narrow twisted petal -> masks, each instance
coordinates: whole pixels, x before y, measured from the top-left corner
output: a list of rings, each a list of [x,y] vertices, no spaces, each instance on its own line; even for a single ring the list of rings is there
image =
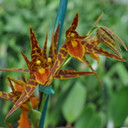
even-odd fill
[[[110,36],[114,38],[121,43],[125,49],[126,51],[127,49],[127,48],[125,44],[117,35],[112,32],[109,28],[102,26],[102,29],[108,33],[108,35],[112,35]],[[119,46],[119,45],[118,44],[118,46]]]
[[[10,102],[15,103],[19,97],[19,95],[15,95],[15,93],[10,93],[4,92],[0,92],[0,98],[10,101]]]
[[[115,52],[120,58],[121,56],[121,55],[113,45],[112,41],[115,41],[111,38],[110,37],[110,36],[105,33],[102,29],[97,29],[97,34],[96,32],[97,37],[101,43],[103,43],[109,48]],[[117,44],[116,41],[115,44]]]
[[[89,55],[98,61],[99,59],[97,55],[101,55],[114,59],[121,61],[125,61],[126,60],[122,59],[122,57],[115,55],[109,52],[102,49],[102,47],[97,47],[100,43],[100,42],[96,36],[93,36],[91,37],[84,41],[84,40],[80,43],[84,46],[86,53],[84,53]]]
[[[54,63],[53,67],[51,69],[50,73],[46,82],[44,85],[44,86],[48,86],[51,82],[53,78],[53,77],[57,71],[61,66],[64,62],[68,54],[67,49],[67,47],[65,43],[64,43],[61,48],[57,55],[56,61]]]
[[[33,61],[36,60],[37,56],[42,56],[42,51],[40,47],[39,48],[39,44],[35,35],[32,29],[33,28],[30,28],[30,32],[31,44],[31,49],[32,47],[31,53],[31,57]]]
[[[52,40],[51,45],[49,51],[49,58],[53,58],[50,60],[52,60],[51,65],[52,67],[54,62],[55,62],[57,54],[57,47],[59,36],[60,25],[59,24],[55,32],[52,36]]]
[[[44,57],[47,61],[47,51],[46,53],[47,49],[47,45],[48,33],[46,33],[46,35],[44,45],[42,53],[43,59]]]
[[[94,48],[94,52],[97,54],[101,55],[114,59],[121,61],[126,61],[124,59],[118,56],[104,50],[100,47],[96,47],[98,48]]]
[[[60,69],[55,73],[54,78],[57,79],[66,79],[80,77],[81,76],[95,74],[92,72],[80,72],[73,70],[68,70],[70,69],[66,70],[62,70]]]
[[[8,69],[9,68],[2,68],[4,69],[0,69],[0,71],[9,71],[20,72],[29,73],[29,69],[16,68],[12,68]]]

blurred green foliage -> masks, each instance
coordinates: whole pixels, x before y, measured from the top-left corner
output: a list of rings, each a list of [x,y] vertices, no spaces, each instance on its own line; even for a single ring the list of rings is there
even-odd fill
[[[45,128],[55,128],[55,126],[66,126],[71,125],[77,128],[111,128],[113,126],[118,128],[122,126],[128,126],[128,99],[127,101],[128,93],[128,71],[127,73],[128,65],[128,57],[127,52],[123,49],[121,53],[123,57],[126,61],[125,63],[114,60],[104,57],[100,57],[100,65],[98,66],[96,62],[90,58],[88,58],[93,66],[96,68],[99,75],[104,85],[104,89],[102,89],[96,79],[94,75],[68,80],[54,80],[53,86],[54,84],[55,95],[52,95],[50,100],[45,124]],[[30,45],[29,32],[29,28],[31,25],[35,32],[41,47],[43,46],[43,44],[46,32],[48,31],[49,35],[48,42],[50,46],[51,36],[53,31],[57,10],[59,4],[59,0],[40,0],[36,1],[32,0],[0,0],[0,68],[4,68],[6,67],[10,68],[19,67],[21,68],[26,67],[24,60],[20,54],[19,50],[23,51],[30,59]],[[65,19],[61,42],[62,43],[64,42],[66,29],[70,26],[72,20],[76,12],[79,12],[79,25],[77,31],[82,35],[88,32],[101,12],[104,12],[104,15],[102,19],[99,24],[111,28],[118,35],[119,35],[128,47],[128,35],[127,37],[128,29],[128,4],[123,4],[117,1],[111,2],[108,0],[98,0],[100,1],[92,0],[70,0],[68,4],[67,13]],[[10,91],[7,85],[6,79],[8,75],[17,79],[23,74],[19,73],[5,72],[0,72],[0,91]],[[0,99],[0,127],[7,127],[4,123],[4,119],[12,104],[6,101]],[[66,66],[69,68],[88,71],[89,70],[86,64],[81,64],[74,59],[72,59],[70,63]],[[13,126],[15,128],[17,125],[14,121]]]

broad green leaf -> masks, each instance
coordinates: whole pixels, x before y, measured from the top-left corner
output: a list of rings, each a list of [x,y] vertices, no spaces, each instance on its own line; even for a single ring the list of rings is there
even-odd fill
[[[86,100],[86,89],[79,81],[75,83],[73,88],[72,89],[69,93],[68,96],[65,101],[63,105],[62,110],[64,116],[68,123],[71,123],[75,121],[81,113],[82,109],[83,111],[84,104]]]
[[[78,120],[77,121],[75,125],[76,128],[86,128],[84,127],[88,128],[89,124],[90,124],[95,113],[95,106],[92,104],[88,104],[90,105],[86,106],[82,113],[82,114]]]
[[[110,109],[111,118],[113,119],[114,123],[115,126],[118,127],[123,125],[124,121],[128,115],[128,98],[127,100],[128,96],[128,87],[124,87],[126,88],[123,88],[119,91],[115,93],[111,100]]]
[[[100,113],[96,113],[90,123],[88,127],[86,128],[103,128],[103,121],[102,114]]]
[[[82,114],[78,120],[75,125],[75,128],[102,128],[103,126],[103,122],[104,118],[102,113],[96,113],[96,109],[94,105],[93,104],[89,104],[84,110]]]

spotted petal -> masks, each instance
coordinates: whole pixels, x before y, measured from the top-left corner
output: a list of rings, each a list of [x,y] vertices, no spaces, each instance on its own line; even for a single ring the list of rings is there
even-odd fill
[[[72,22],[71,26],[69,28],[66,32],[66,39],[76,38],[83,39],[88,36],[84,35],[86,36],[81,36],[74,30],[77,28],[78,24],[78,13],[77,13]]]
[[[66,70],[63,70],[59,69],[55,74],[54,78],[59,79],[66,79],[80,77],[81,76],[95,74],[92,72],[78,72],[74,70],[68,70],[70,69]]]
[[[47,61],[47,51],[46,53],[47,49],[47,45],[48,33],[46,33],[46,35],[44,45],[42,53],[42,57],[46,59]]]
[[[111,53],[106,51],[101,48],[97,47],[99,48],[94,48],[96,54],[97,54],[109,57],[110,58],[115,59],[121,61],[126,61],[124,59]]]
[[[51,70],[47,80],[45,84],[44,85],[44,86],[48,86],[51,82],[53,78],[53,77],[57,71],[61,66],[64,62],[68,54],[67,49],[66,43],[64,43],[59,51],[57,55],[56,61],[55,61],[53,66]]]
[[[0,98],[10,101],[10,102],[15,103],[19,97],[20,93],[18,92],[13,92],[9,93],[5,92],[0,92]]]
[[[31,74],[30,79],[27,84],[23,92],[20,97],[15,103],[14,105],[9,112],[6,117],[7,118],[8,117],[18,108],[26,101],[28,100],[33,93],[37,85],[37,82],[35,80],[33,74],[32,76]]]
[[[77,28],[78,24],[78,14],[77,12],[73,20],[71,25],[68,30],[75,30]]]
[[[100,55],[101,55],[111,58],[121,61],[125,61],[125,60],[121,58],[123,57],[120,57],[111,53],[104,50],[100,47],[98,47],[96,46],[100,43],[98,39],[96,38],[98,37],[91,37],[89,38],[85,41],[80,42],[83,44],[81,45],[84,45],[86,53],[87,54],[88,54],[92,57],[98,61],[99,61],[99,59],[97,55],[97,54]]]
[[[40,56],[38,55],[42,56],[42,52],[40,46],[39,48],[39,44],[35,35],[32,29],[33,28],[30,28],[30,32],[31,44],[31,49],[32,47],[31,53],[31,57],[33,61],[37,59],[37,56]]]
[[[127,48],[121,39],[112,32],[106,27],[104,27],[101,26],[97,29],[96,33],[97,37],[101,43],[103,43],[112,50],[120,57],[123,57],[121,55],[114,46],[115,45],[121,50],[119,45],[118,44],[115,40],[116,39],[123,45],[126,50],[127,50]]]
[[[12,68],[8,69],[9,68],[2,68],[4,69],[0,69],[0,71],[9,71],[20,72],[29,73],[29,69],[16,68]]]
[[[51,65],[52,67],[54,62],[55,62],[57,54],[57,47],[59,35],[60,26],[59,24],[55,32],[52,36],[52,40],[51,45],[49,51],[49,58],[51,58]]]
[[[116,34],[112,32],[109,28],[102,26],[101,28],[112,38],[114,38],[122,44],[125,49],[126,51],[127,49],[127,48],[125,44]],[[116,42],[112,42],[116,45],[117,45],[118,48],[119,46]]]

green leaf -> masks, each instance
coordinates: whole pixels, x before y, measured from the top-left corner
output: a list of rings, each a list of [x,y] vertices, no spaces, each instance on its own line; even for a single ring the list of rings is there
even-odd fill
[[[128,96],[128,87],[124,87],[126,88],[123,88],[119,91],[115,93],[111,100],[110,109],[111,118],[113,119],[115,127],[116,125],[116,127],[123,126],[121,125],[125,122],[124,121],[128,115],[128,98],[127,100]]]
[[[86,98],[86,89],[79,81],[77,82],[76,83],[68,95],[68,96],[63,105],[62,110],[63,114],[66,119],[68,123],[71,123],[76,120],[81,113],[81,112],[83,109]]]
[[[74,84],[76,80],[75,78],[75,81],[74,81],[70,79],[66,80],[67,81],[63,80],[62,79],[61,84],[62,89],[60,92],[60,89],[55,90],[56,93],[55,94],[53,97],[54,100],[56,96],[57,98],[57,100],[54,105],[53,104],[51,101],[50,104],[51,102],[50,106],[53,106],[47,113],[46,119],[45,122],[45,127],[48,127],[49,125],[55,127],[56,125],[57,123],[58,125],[60,118],[61,120],[61,111],[63,104],[62,104],[65,100],[67,96],[68,98],[68,95],[67,95],[73,87]],[[56,83],[54,83],[54,84],[56,88]],[[57,79],[54,81],[55,82]],[[60,87],[60,82],[59,85]]]
[[[82,114],[78,120],[75,125],[75,128],[84,128],[86,126],[88,128],[89,125],[91,121],[93,116],[94,116],[95,110],[95,106],[92,104],[88,104],[90,105],[86,106],[82,113]]]
[[[103,118],[104,120],[103,115],[102,113],[96,113],[96,109],[94,105],[93,104],[89,104],[84,110],[82,114],[78,120],[75,125],[75,128],[86,128],[84,127],[89,128],[102,128],[103,126]]]
[[[103,121],[102,114],[100,113],[96,113],[90,123],[88,128],[103,128]]]
[[[42,113],[36,110],[32,109],[31,110],[30,115],[32,119],[32,121],[35,121],[40,120],[41,114]]]

